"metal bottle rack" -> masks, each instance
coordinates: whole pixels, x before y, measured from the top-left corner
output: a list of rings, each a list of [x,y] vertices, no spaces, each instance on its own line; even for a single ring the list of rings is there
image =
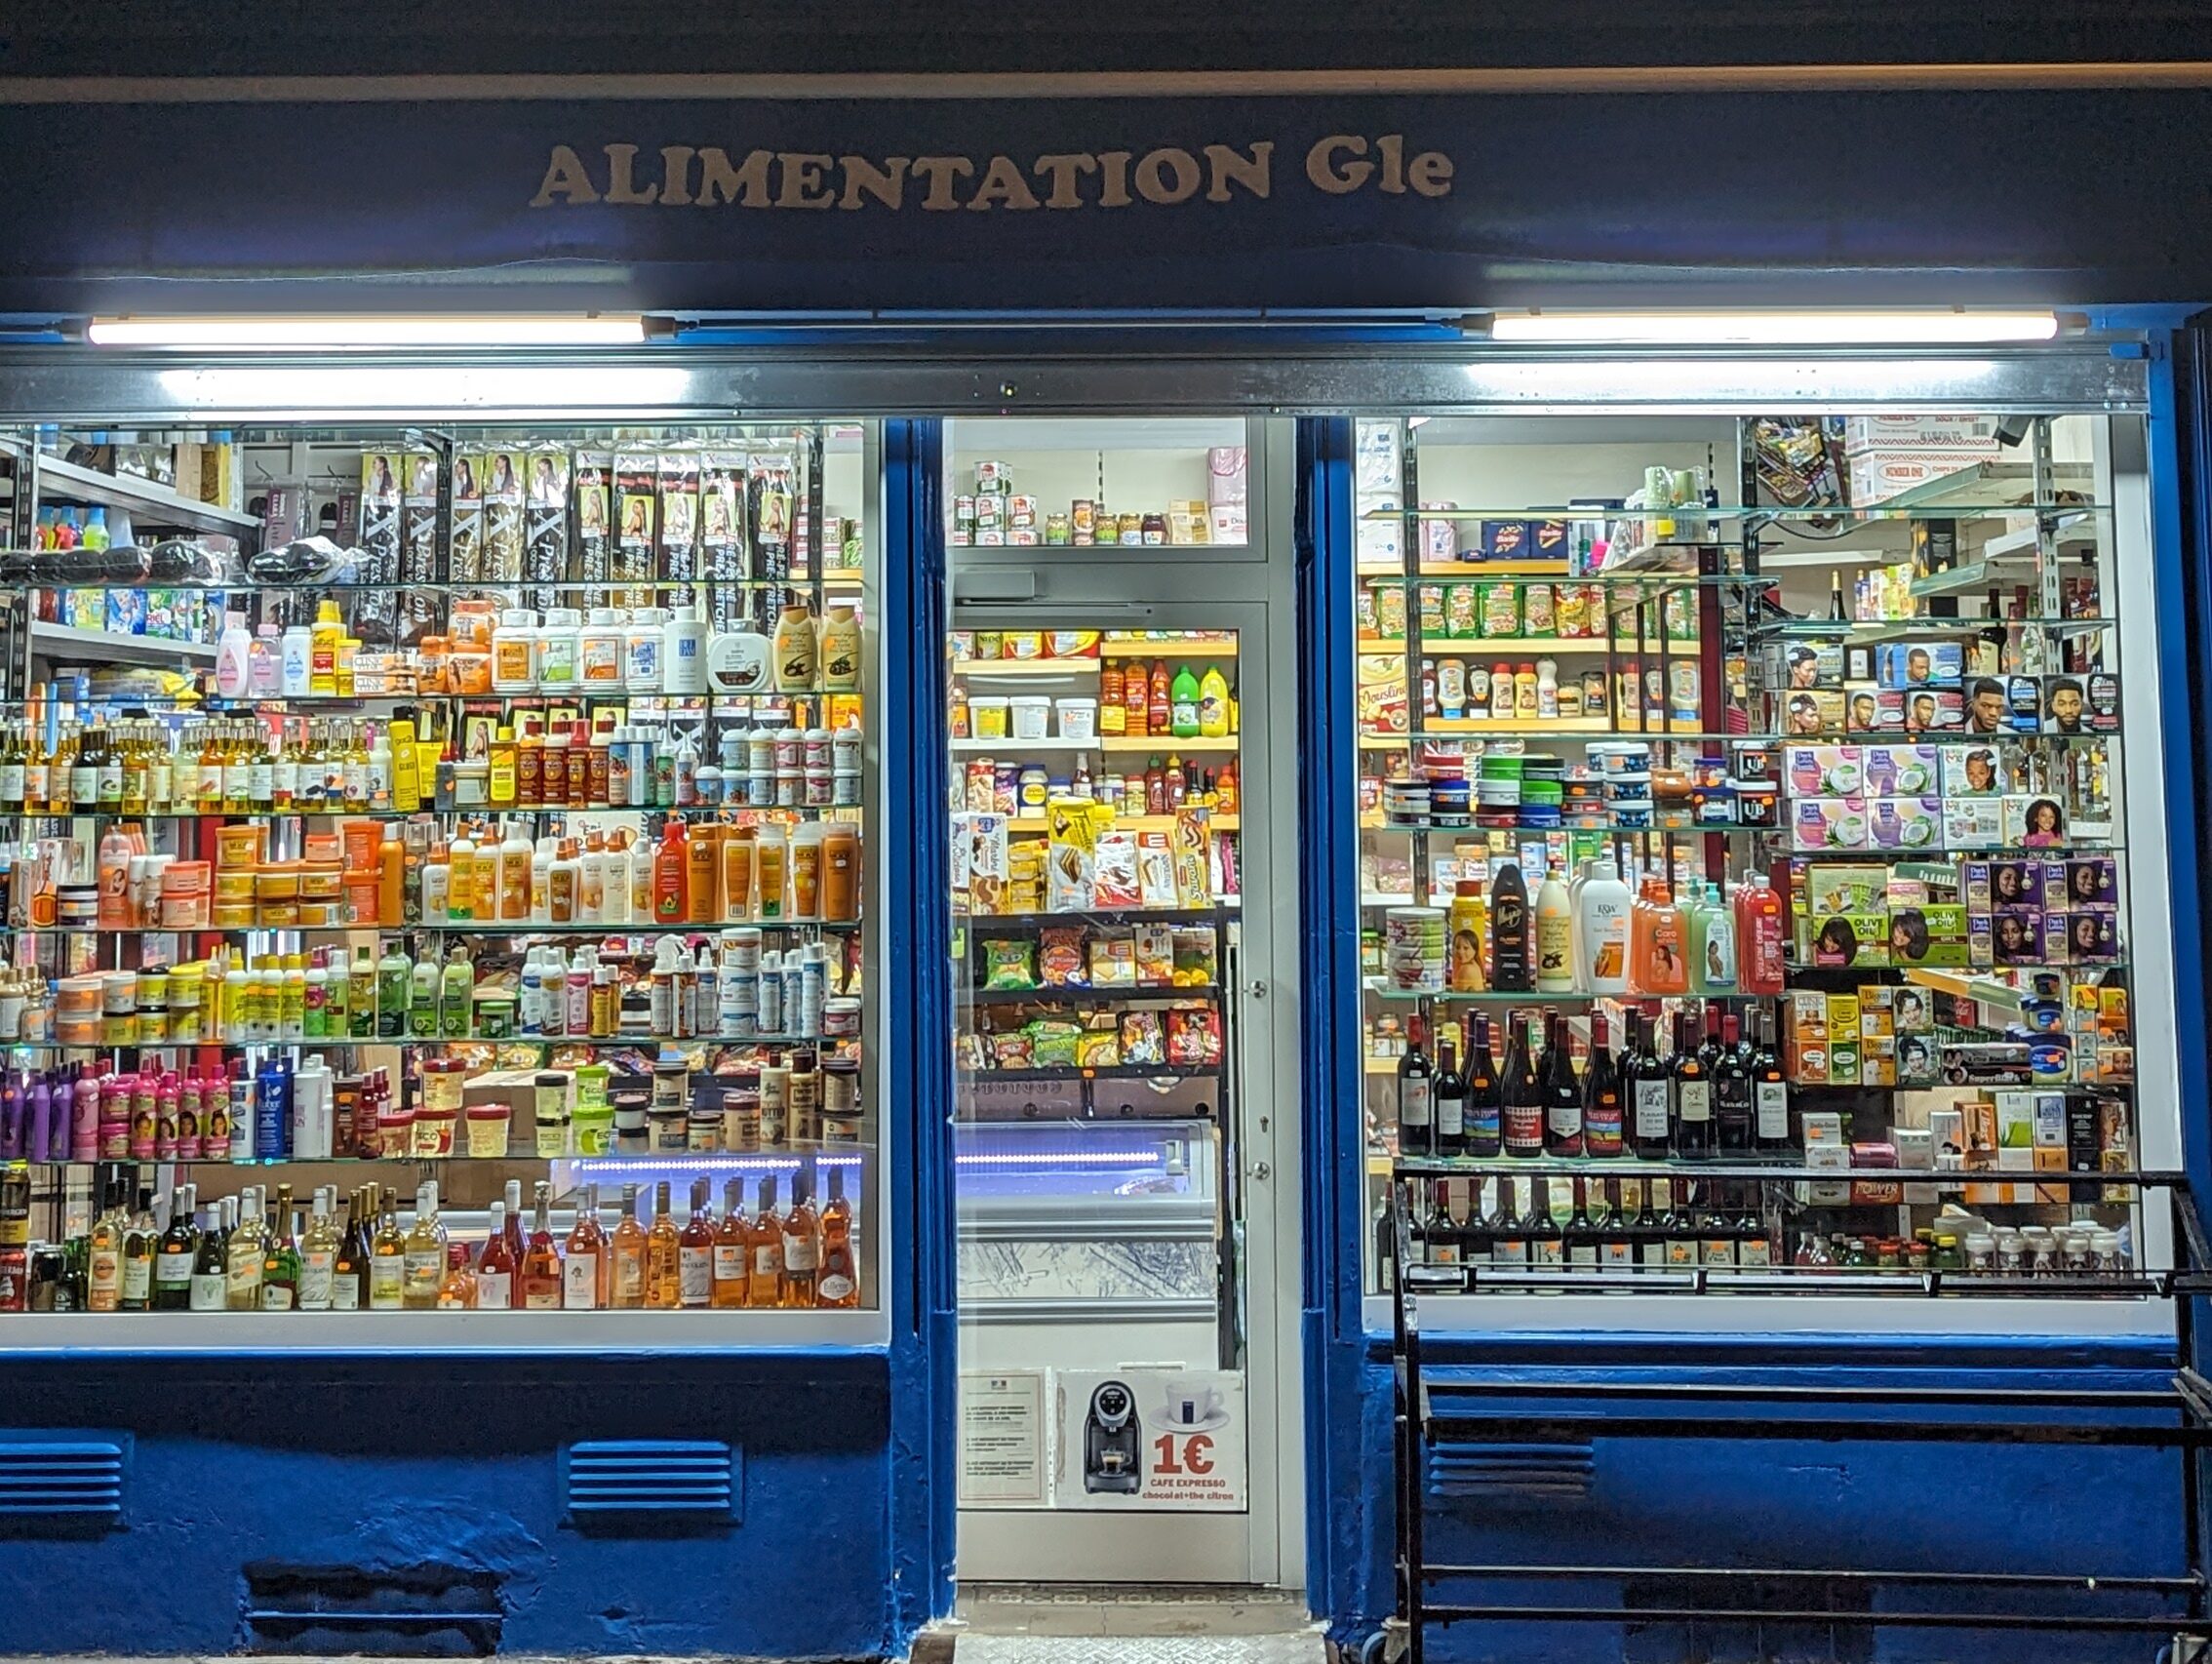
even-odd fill
[[[2212,1247],[2179,1172],[2096,1173],[2098,1184],[2131,1184],[2166,1193],[2180,1266],[2090,1281],[1927,1272],[1674,1271],[1567,1269],[1546,1272],[1413,1264],[1411,1228],[1416,1182],[1441,1177],[1591,1175],[1634,1164],[1401,1158],[1392,1168],[1392,1209],[1399,1272],[1392,1288],[1397,1617],[1392,1651],[1421,1664],[1430,1630],[1464,1622],[1699,1623],[2126,1634],[2205,1641],[2210,1634],[2197,1453],[2212,1443],[2212,1381],[2193,1368],[2192,1301],[2212,1292]],[[1432,1445],[1441,1438],[1471,1438],[1531,1447],[1595,1437],[1955,1444],[2010,1446],[2099,1446],[2176,1451],[2184,1518],[2183,1575],[2122,1575],[1791,1566],[1432,1563],[1426,1556],[1423,1506]],[[1451,1405],[1439,1405],[1424,1369],[1420,1296],[1496,1290],[1778,1295],[1849,1291],[1901,1298],[2106,1296],[2173,1299],[2178,1361],[2168,1388],[2154,1391],[2016,1387],[1610,1381],[1574,1384],[1572,1396],[1597,1403],[1590,1410],[1530,1407],[1542,1390],[1518,1383],[1453,1381]],[[1672,1605],[1578,1604],[1563,1600],[1487,1604],[1471,1592],[1442,1599],[1437,1585],[1616,1582],[1671,1592]],[[1993,1600],[1992,1609],[1883,1610],[1821,1605],[1835,1591],[1887,1588],[1957,1589]],[[1667,1176],[1731,1182],[1833,1182],[1839,1170],[1701,1163],[1670,1167]],[[2004,1596],[2028,1600],[2078,1597],[2075,1611],[2027,1610],[1995,1604]],[[1884,1181],[1957,1184],[1962,1174],[1881,1170]],[[2090,1426],[2050,1417],[2086,1410],[2115,1417]],[[1732,1406],[1725,1421],[1698,1409],[1721,1402]],[[2162,1600],[2166,1612],[2114,1609]],[[1852,1419],[1818,1416],[1822,1409],[1845,1410]]]

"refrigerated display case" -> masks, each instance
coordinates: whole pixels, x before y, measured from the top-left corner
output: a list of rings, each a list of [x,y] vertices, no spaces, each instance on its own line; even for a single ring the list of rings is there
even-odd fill
[[[960,420],[949,425],[945,494],[954,618],[946,669],[953,860],[955,1148],[965,1403],[961,1554],[966,1576],[1043,1576],[1074,1555],[1108,1580],[1273,1576],[1276,1515],[1253,1500],[1273,1395],[1274,1249],[1252,1242],[1253,1168],[1272,1135],[1273,1031],[1263,1003],[1275,932],[1245,902],[1270,892],[1248,827],[1266,826],[1268,535],[1245,516],[1255,490],[1254,422],[1236,417],[1159,420]],[[1034,1478],[1017,1482],[997,1446],[1022,1391],[1040,1402]],[[1204,1446],[1195,1470],[1172,1456],[1194,1438]]]
[[[876,671],[873,428],[809,423],[259,428],[205,435],[24,427],[3,437],[13,496],[7,706],[0,733],[9,942],[0,1085],[0,1344],[27,1347],[863,1344],[884,1334],[877,980],[868,815],[881,767],[866,702]]]
[[[2147,677],[2151,542],[2139,417],[2016,414],[1797,417],[1742,415],[1451,417],[1358,423],[1356,609],[1362,933],[1369,1329],[1386,1328],[1401,1212],[1431,1329],[1574,1326],[2122,1331],[2172,1327],[2144,1274],[2172,1265],[2168,1198],[2141,1182],[2179,1166],[2171,1059],[2134,1049],[2135,1031],[2171,1032],[2158,711]]]

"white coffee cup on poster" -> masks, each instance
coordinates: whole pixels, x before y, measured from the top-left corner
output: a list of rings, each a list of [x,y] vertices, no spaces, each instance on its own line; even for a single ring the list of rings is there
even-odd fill
[[[1220,1388],[1210,1384],[1191,1381],[1169,1380],[1165,1391],[1164,1419],[1169,1427],[1194,1428],[1208,1426],[1220,1417],[1225,1407],[1225,1400]]]

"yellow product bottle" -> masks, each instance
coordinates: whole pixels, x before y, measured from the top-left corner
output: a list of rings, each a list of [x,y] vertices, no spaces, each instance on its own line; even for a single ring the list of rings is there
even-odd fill
[[[757,833],[753,827],[733,827],[721,844],[722,879],[720,892],[723,908],[721,917],[726,922],[742,921],[752,917],[756,870]]]
[[[497,730],[489,753],[489,801],[494,807],[512,806],[516,800],[518,764],[516,744],[511,728],[503,726]]]
[[[310,634],[310,670],[309,691],[310,694],[335,696],[338,691],[336,666],[341,643],[345,633],[336,601],[326,599],[320,603],[316,621]]]
[[[1231,702],[1227,680],[1216,665],[1209,667],[1201,681],[1199,698],[1199,732],[1202,736],[1212,738],[1225,737],[1232,729]]]
[[[723,915],[718,882],[721,875],[720,841],[730,828],[706,824],[691,828],[687,840],[689,923],[714,923]]]
[[[1451,991],[1459,993],[1482,992],[1487,988],[1484,954],[1487,932],[1486,900],[1481,879],[1459,879],[1448,911],[1448,984]]]
[[[389,725],[387,732],[388,743],[392,756],[392,786],[394,811],[411,814],[420,808],[420,778],[416,762],[416,743],[413,720],[396,717]]]
[[[474,856],[474,873],[471,885],[471,919],[481,923],[496,922],[499,916],[500,842],[495,833],[488,828],[481,835]]]

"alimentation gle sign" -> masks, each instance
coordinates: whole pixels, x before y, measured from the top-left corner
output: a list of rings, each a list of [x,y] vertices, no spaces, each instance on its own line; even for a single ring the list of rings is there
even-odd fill
[[[1126,208],[1139,202],[1162,206],[1272,198],[1281,177],[1332,197],[1363,192],[1442,199],[1452,187],[1453,162],[1439,150],[1408,151],[1403,135],[1322,137],[1282,168],[1273,140],[1148,149],[1052,152],[1018,158],[1006,154],[863,155],[753,149],[734,157],[725,147],[611,142],[594,149],[553,144],[530,208],[601,204],[643,207],[905,212],[1015,212]]]

